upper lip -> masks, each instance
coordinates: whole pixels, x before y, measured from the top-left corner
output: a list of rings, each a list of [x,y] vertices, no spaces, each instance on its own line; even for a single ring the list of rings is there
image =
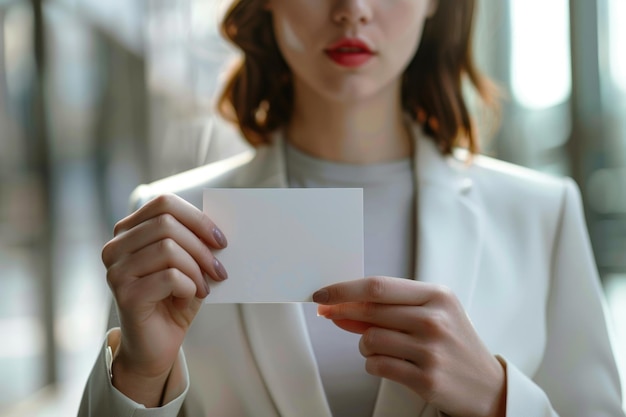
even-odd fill
[[[342,48],[356,48],[360,50],[365,53],[373,53],[373,51],[366,41],[358,38],[349,38],[345,37],[329,45],[326,49],[327,52],[333,52],[338,50]]]

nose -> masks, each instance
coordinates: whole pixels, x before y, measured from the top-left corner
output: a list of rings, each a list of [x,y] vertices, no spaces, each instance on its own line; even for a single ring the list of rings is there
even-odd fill
[[[370,4],[370,0],[337,0],[332,11],[333,22],[346,26],[354,26],[368,24],[372,18],[372,8]]]

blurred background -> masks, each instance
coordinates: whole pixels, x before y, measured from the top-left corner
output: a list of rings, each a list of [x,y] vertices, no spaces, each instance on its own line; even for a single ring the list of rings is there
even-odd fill
[[[0,338],[0,416],[75,416],[84,383],[102,343],[110,298],[99,256],[103,244],[110,238],[113,224],[127,213],[127,196],[136,185],[235,154],[247,148],[232,128],[212,115],[214,99],[224,73],[235,54],[218,36],[218,22],[229,0],[0,0]],[[507,93],[500,129],[484,142],[485,153],[546,172],[574,177],[583,193],[587,219],[615,337],[614,344],[624,382],[626,378],[626,52],[626,0],[481,0],[475,48],[482,68],[502,85]]]

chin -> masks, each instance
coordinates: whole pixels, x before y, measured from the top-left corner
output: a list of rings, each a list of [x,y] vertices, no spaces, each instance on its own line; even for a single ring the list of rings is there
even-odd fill
[[[381,93],[384,87],[383,87],[382,83],[376,83],[370,81],[366,82],[352,82],[332,83],[326,84],[322,87],[318,88],[319,93],[330,101],[337,103],[353,104],[361,102],[368,99],[373,98]]]

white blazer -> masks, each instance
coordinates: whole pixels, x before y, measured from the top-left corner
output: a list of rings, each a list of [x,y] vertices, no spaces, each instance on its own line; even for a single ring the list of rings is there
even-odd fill
[[[554,178],[479,155],[470,165],[456,157],[443,157],[417,126],[414,130],[418,190],[416,276],[418,280],[441,283],[451,288],[460,300],[487,348],[507,361],[507,417],[622,417],[620,383],[610,344],[599,281],[585,225],[578,189],[572,180]],[[169,416],[184,415],[189,416],[322,417],[330,415],[300,304],[203,305],[188,334],[181,355],[181,379],[186,391],[161,409],[144,409],[113,388],[107,373],[107,343],[114,346],[119,330],[111,330],[85,389],[79,416]],[[132,198],[137,206],[162,193],[176,193],[201,208],[203,187],[270,188],[287,186],[282,139],[277,135],[272,145],[137,188]],[[438,412],[404,387],[383,379],[374,410],[374,417],[435,416]]]

